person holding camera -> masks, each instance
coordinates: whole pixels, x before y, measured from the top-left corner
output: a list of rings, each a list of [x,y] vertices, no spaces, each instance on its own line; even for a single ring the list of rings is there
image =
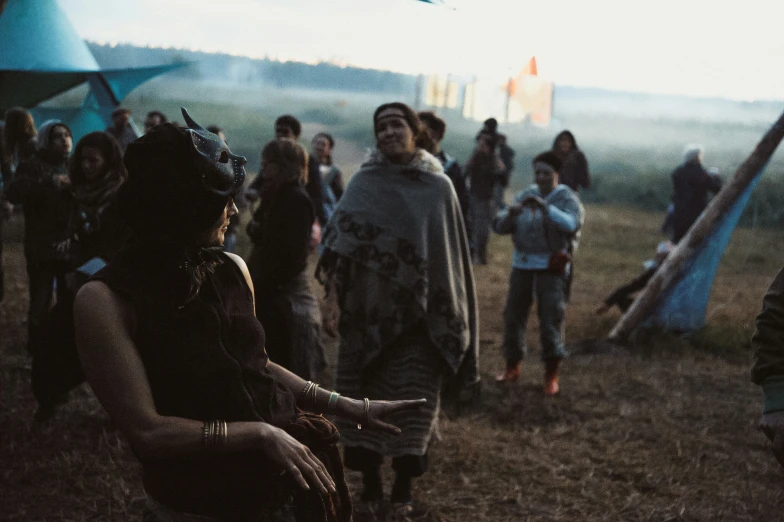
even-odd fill
[[[521,361],[526,353],[525,334],[527,318],[534,300],[537,300],[540,325],[540,340],[545,369],[544,394],[553,395],[559,392],[558,377],[561,361],[566,355],[561,330],[565,312],[567,284],[573,244],[584,220],[584,209],[576,193],[568,187],[559,183],[560,160],[553,152],[544,152],[533,158],[535,184],[521,191],[510,206],[498,213],[493,225],[495,233],[512,235],[514,249],[508,296],[504,312],[504,329],[503,350],[507,368],[495,379],[500,382],[513,382],[519,378]]]

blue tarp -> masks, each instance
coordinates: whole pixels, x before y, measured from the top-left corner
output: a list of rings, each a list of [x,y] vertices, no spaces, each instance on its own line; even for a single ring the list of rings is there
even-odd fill
[[[702,245],[684,267],[680,279],[664,293],[659,303],[650,316],[643,322],[642,326],[657,326],[669,331],[686,332],[696,331],[704,325],[707,306],[711,290],[721,258],[728,244],[754,188],[755,188],[765,169],[764,165],[749,185],[736,201],[728,212],[718,220]]]
[[[60,119],[70,125],[75,141],[88,132],[105,129],[110,122],[110,114],[134,88],[153,77],[185,65],[181,63],[149,67],[102,70],[84,41],[80,38],[55,0],[9,0],[0,14],[0,105],[0,115],[10,107],[19,106],[30,108],[37,122],[52,118]],[[42,108],[35,105],[86,82],[90,85],[89,93],[79,108]]]

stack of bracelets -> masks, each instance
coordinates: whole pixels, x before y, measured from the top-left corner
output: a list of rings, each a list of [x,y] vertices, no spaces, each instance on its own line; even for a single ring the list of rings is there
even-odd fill
[[[212,452],[225,445],[228,433],[228,426],[226,421],[218,420],[211,421],[205,421],[202,429],[204,448]]]
[[[205,421],[202,428],[203,444],[207,451],[214,452],[226,444],[228,433],[228,425],[226,421],[220,420],[214,420],[212,421]],[[314,411],[319,411],[317,400],[317,393],[320,386],[312,381],[307,381],[305,386],[299,396],[297,403],[309,402]],[[340,394],[332,390],[328,399],[325,411],[330,414],[336,414],[337,404]],[[364,422],[367,424],[369,420],[369,414],[370,402],[368,398],[364,398]],[[362,423],[357,422],[357,429],[362,430]]]
[[[317,393],[319,386],[318,384],[311,381],[307,381],[297,400],[297,404],[303,404],[308,401],[314,411],[319,411],[317,400]],[[326,412],[330,414],[336,414],[336,408],[338,399],[341,395],[333,390],[330,394],[326,407]],[[369,399],[365,398],[364,401],[364,418],[366,424],[368,422],[369,406]],[[362,423],[357,423],[357,429],[362,429]]]

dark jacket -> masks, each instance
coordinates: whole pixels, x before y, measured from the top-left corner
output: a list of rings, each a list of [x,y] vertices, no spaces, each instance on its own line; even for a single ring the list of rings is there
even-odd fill
[[[552,151],[562,160],[562,165],[559,171],[559,183],[567,185],[576,192],[579,192],[579,187],[590,188],[590,174],[587,160],[584,154],[579,148],[573,134],[567,130],[558,134],[553,142]],[[564,137],[568,138],[572,144],[571,150],[567,154],[562,153],[557,143]]]
[[[309,157],[308,172],[308,179],[306,189],[311,201],[317,219],[323,228],[327,220],[323,204],[322,183],[318,160],[311,154]]]
[[[464,222],[467,216],[469,201],[465,177],[461,167],[457,161],[442,150],[436,157],[438,158],[444,168],[444,172],[450,179],[455,190],[459,203]]]
[[[765,398],[764,409],[765,413],[784,410],[784,268],[777,275],[768,290],[763,300],[762,312],[756,317],[756,328],[752,338],[752,346],[754,354],[753,365],[751,371],[751,378],[754,383],[762,386]]]
[[[672,199],[674,207],[672,227],[674,232],[673,241],[677,243],[686,233],[708,204],[708,194],[718,192],[721,187],[721,179],[717,176],[709,174],[699,163],[689,162],[682,165],[675,170],[672,175],[673,187],[673,194]]]
[[[68,238],[70,230],[69,223],[70,210],[73,204],[73,199],[69,185],[55,183],[54,176],[67,175],[67,161],[56,159],[44,151],[40,151],[30,160],[20,164],[13,179],[6,189],[6,196],[11,203],[23,205],[25,225],[25,249],[28,254],[47,256],[52,255],[54,244]]]
[[[504,166],[498,156],[494,154],[488,157],[476,154],[466,163],[466,175],[470,182],[470,194],[475,197],[484,200],[489,200],[493,198],[493,189],[496,183],[500,181],[504,174]]]
[[[503,176],[499,179],[503,187],[507,187],[515,166],[514,161],[515,152],[512,148],[505,144],[500,146],[499,147],[499,156],[504,165],[505,170]]]
[[[315,214],[309,196],[303,186],[292,184],[281,185],[276,194],[262,197],[262,203],[254,214],[252,223],[247,228],[254,246],[249,265],[257,295],[257,302],[264,296],[270,296],[306,268],[310,245],[312,227]],[[268,204],[263,201],[263,197],[270,197],[274,200]]]

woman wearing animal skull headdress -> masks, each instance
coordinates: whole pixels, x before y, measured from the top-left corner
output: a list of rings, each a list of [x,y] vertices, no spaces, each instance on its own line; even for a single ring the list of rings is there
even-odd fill
[[[335,427],[321,416],[301,411],[328,412],[392,434],[400,430],[381,420],[392,412],[421,405],[420,401],[394,402],[351,400],[305,381],[267,359],[263,329],[255,316],[253,287],[243,260],[220,249],[230,217],[237,212],[232,198],[244,181],[244,158],[232,154],[223,140],[197,126],[183,110],[188,130],[164,123],[129,145],[124,158],[129,178],[118,193],[118,205],[134,232],[127,247],[78,292],[75,304],[76,339],[83,369],[98,398],[129,441],[142,466],[147,499],[147,520],[257,520],[264,520],[293,494],[298,520],[347,521],[351,516],[351,505],[335,443],[338,437]]]

